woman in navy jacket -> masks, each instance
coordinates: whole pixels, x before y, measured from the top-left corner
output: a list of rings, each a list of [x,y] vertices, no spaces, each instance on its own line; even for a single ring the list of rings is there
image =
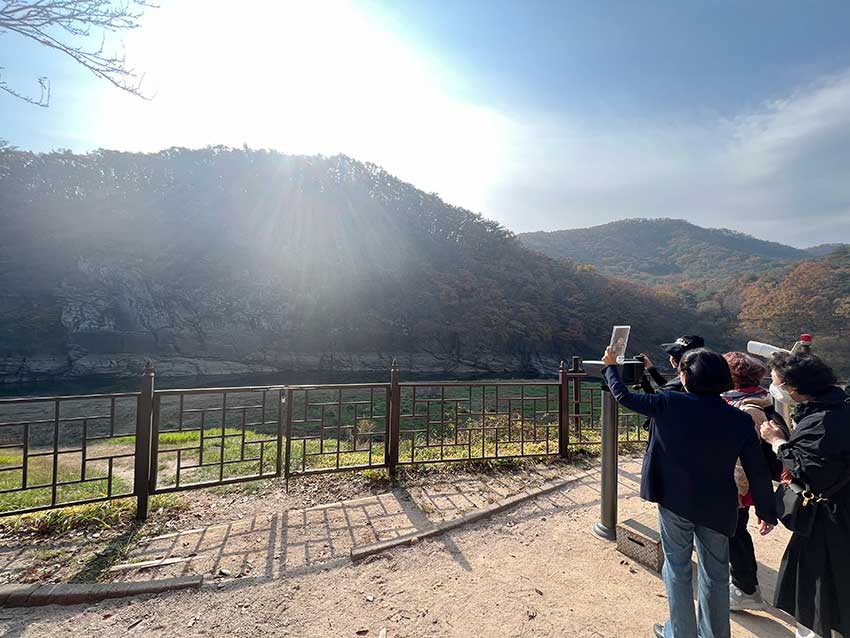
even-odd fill
[[[631,393],[621,381],[614,353],[609,349],[606,353],[604,375],[612,394],[622,406],[654,419],[642,471],[641,498],[659,504],[659,522],[665,561],[663,574],[671,616],[665,626],[655,625],[655,636],[678,638],[729,638],[729,539],[736,531],[738,500],[734,471],[739,457],[749,481],[762,535],[769,533],[777,522],[769,471],[750,417],[726,403],[720,395],[733,387],[729,366],[721,355],[704,349],[687,352],[679,363],[679,376],[687,392],[667,392],[645,395]],[[699,566],[699,614],[695,615],[692,597],[691,556],[695,542]]]

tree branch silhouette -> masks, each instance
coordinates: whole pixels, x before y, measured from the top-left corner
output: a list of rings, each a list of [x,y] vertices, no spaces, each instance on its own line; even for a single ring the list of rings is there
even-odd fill
[[[141,87],[144,77],[127,65],[123,46],[120,53],[106,51],[106,34],[128,31],[139,27],[145,9],[159,7],[148,0],[128,0],[117,3],[111,0],[0,0],[0,32],[14,33],[68,56],[100,78],[133,95],[146,99]],[[13,96],[36,106],[47,107],[50,103],[50,82],[45,76],[37,78],[40,94],[36,97],[9,86],[0,74],[0,89]],[[96,32],[100,32],[100,46],[92,47],[88,42]]]

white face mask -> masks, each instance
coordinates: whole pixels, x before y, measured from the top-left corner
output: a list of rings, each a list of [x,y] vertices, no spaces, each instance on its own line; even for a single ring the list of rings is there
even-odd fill
[[[779,385],[771,384],[769,388],[769,393],[778,401],[782,402],[789,403],[793,401],[790,395],[787,390],[782,387],[784,384]]]

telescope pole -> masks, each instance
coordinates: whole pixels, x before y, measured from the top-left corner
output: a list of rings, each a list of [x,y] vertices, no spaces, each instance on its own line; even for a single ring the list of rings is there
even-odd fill
[[[601,427],[602,448],[601,461],[601,496],[600,519],[594,526],[592,530],[593,534],[602,539],[610,541],[616,541],[616,529],[618,513],[618,435],[619,407],[606,383],[602,380]]]

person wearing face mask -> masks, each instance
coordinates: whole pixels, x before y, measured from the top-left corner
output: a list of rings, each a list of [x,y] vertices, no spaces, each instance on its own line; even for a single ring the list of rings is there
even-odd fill
[[[776,423],[768,421],[761,426],[762,438],[770,443],[793,481],[804,486],[816,495],[830,495],[817,504],[811,533],[806,537],[796,532],[792,534],[780,567],[775,597],[775,606],[793,615],[797,621],[797,637],[841,635],[850,637],[850,399],[837,384],[833,371],[817,356],[807,353],[773,355],[771,362],[771,394],[783,401],[792,401],[798,404],[794,414],[795,428],[789,437]]]
[[[747,476],[762,535],[769,533],[777,522],[769,471],[750,417],[724,401],[720,394],[734,388],[729,367],[722,355],[703,349],[687,351],[679,363],[679,379],[686,392],[664,391],[654,394],[631,393],[622,382],[613,350],[609,348],[605,352],[603,375],[614,397],[622,406],[652,418],[652,429],[642,470],[641,498],[658,504],[660,533],[665,560],[662,576],[666,587],[670,616],[666,623],[652,628],[657,638],[730,638],[729,561],[729,538],[735,534],[738,522],[738,492],[734,479],[735,466],[739,457]],[[695,545],[698,558],[698,616],[693,605],[691,556]]]

